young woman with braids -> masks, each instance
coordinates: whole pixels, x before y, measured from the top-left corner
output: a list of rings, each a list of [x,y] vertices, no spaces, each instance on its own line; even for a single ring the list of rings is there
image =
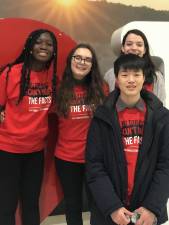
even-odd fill
[[[85,149],[87,134],[90,123],[93,113],[98,105],[102,103],[108,91],[108,87],[103,81],[101,77],[95,53],[91,46],[84,44],[79,44],[68,54],[67,62],[63,77],[58,93],[57,109],[59,121],[58,136],[58,140],[55,151],[55,155],[56,171],[60,179],[65,199],[65,208],[66,220],[68,225],[82,225],[82,189],[84,180],[85,158]]]
[[[0,124],[0,225],[15,225],[15,213],[19,199],[21,203],[22,213],[22,225],[40,225],[39,210],[39,197],[43,175],[44,155],[44,150],[46,143],[46,138],[48,130],[48,113],[52,103],[56,101],[56,74],[57,52],[57,42],[53,33],[47,30],[40,29],[32,32],[27,39],[23,50],[18,58],[12,63],[7,65],[1,69],[0,82],[1,91],[0,92],[0,109],[5,112],[5,119]]]

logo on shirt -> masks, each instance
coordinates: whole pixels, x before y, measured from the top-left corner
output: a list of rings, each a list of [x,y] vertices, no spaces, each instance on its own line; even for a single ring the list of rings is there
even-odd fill
[[[138,146],[142,144],[142,139],[144,127],[144,122],[140,120],[130,120],[126,121],[122,121],[121,124],[121,130],[123,138],[124,150],[130,152],[138,152]]]
[[[37,112],[39,111],[48,110],[51,104],[52,100],[52,99],[51,95],[52,91],[49,87],[49,85],[45,83],[46,84],[36,83],[31,83],[29,87],[26,94],[28,97],[29,111]]]
[[[77,95],[73,97],[73,99],[71,103],[69,115],[71,118],[72,119],[78,119],[91,118],[93,113],[93,109],[92,111],[94,105],[89,105],[85,104],[85,98],[84,93],[77,93],[79,94],[75,94]]]

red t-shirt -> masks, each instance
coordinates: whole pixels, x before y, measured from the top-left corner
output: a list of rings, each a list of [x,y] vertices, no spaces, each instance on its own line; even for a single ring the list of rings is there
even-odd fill
[[[144,84],[144,88],[148,91],[153,92],[153,84]]]
[[[5,120],[0,125],[0,149],[8,152],[17,153],[29,153],[41,150],[45,147],[46,141],[45,139],[47,135],[48,131],[48,111],[51,104],[51,92],[51,71],[36,72],[32,71],[30,75],[30,84],[27,93],[18,105],[17,102],[20,90],[20,83],[22,63],[12,67],[11,71],[9,72],[8,81],[6,78],[6,69],[0,76],[0,85],[1,89],[0,94],[0,105],[5,107]]]
[[[59,119],[58,137],[58,141],[55,150],[55,156],[59,158],[67,161],[83,163],[84,161],[84,155],[86,143],[87,134],[89,126],[91,121],[92,115],[93,114],[91,109],[90,106],[83,104],[84,100],[84,98],[86,95],[86,89],[81,86],[76,86],[74,89],[74,93],[75,99],[72,103],[70,107],[70,110],[67,118],[61,117]]]
[[[139,110],[138,108],[126,108],[122,111],[118,111],[118,115],[120,124],[122,137],[126,161],[127,162],[128,180],[128,199],[130,200],[131,195],[133,188],[134,185],[135,171],[137,160],[139,149],[140,144],[141,146],[142,141],[144,126],[144,122],[146,109],[145,104],[143,110]]]

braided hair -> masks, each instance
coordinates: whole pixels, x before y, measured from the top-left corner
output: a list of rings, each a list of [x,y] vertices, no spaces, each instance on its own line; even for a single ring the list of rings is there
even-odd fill
[[[46,29],[38,29],[31,32],[26,41],[23,49],[21,53],[15,61],[4,66],[0,69],[0,73],[1,73],[7,68],[8,68],[7,73],[7,78],[8,80],[9,71],[10,73],[12,67],[17,64],[22,63],[23,63],[21,71],[20,88],[20,92],[18,98],[18,105],[25,95],[28,89],[30,81],[31,65],[31,63],[33,59],[33,57],[31,53],[34,46],[38,38],[39,38],[41,34],[45,33],[49,33],[53,43],[53,55],[49,61],[45,63],[47,64],[45,65],[46,69],[48,69],[52,62],[53,67],[52,86],[52,97],[53,101],[56,101],[56,85],[57,75],[56,77],[57,69],[57,41],[55,36],[54,33]]]

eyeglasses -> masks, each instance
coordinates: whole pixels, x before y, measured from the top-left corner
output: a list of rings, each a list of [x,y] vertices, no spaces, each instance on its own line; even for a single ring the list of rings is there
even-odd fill
[[[92,64],[92,58],[90,57],[82,58],[82,56],[78,55],[73,55],[72,57],[75,62],[78,63],[82,63],[83,60],[84,64],[88,64],[86,65]]]

